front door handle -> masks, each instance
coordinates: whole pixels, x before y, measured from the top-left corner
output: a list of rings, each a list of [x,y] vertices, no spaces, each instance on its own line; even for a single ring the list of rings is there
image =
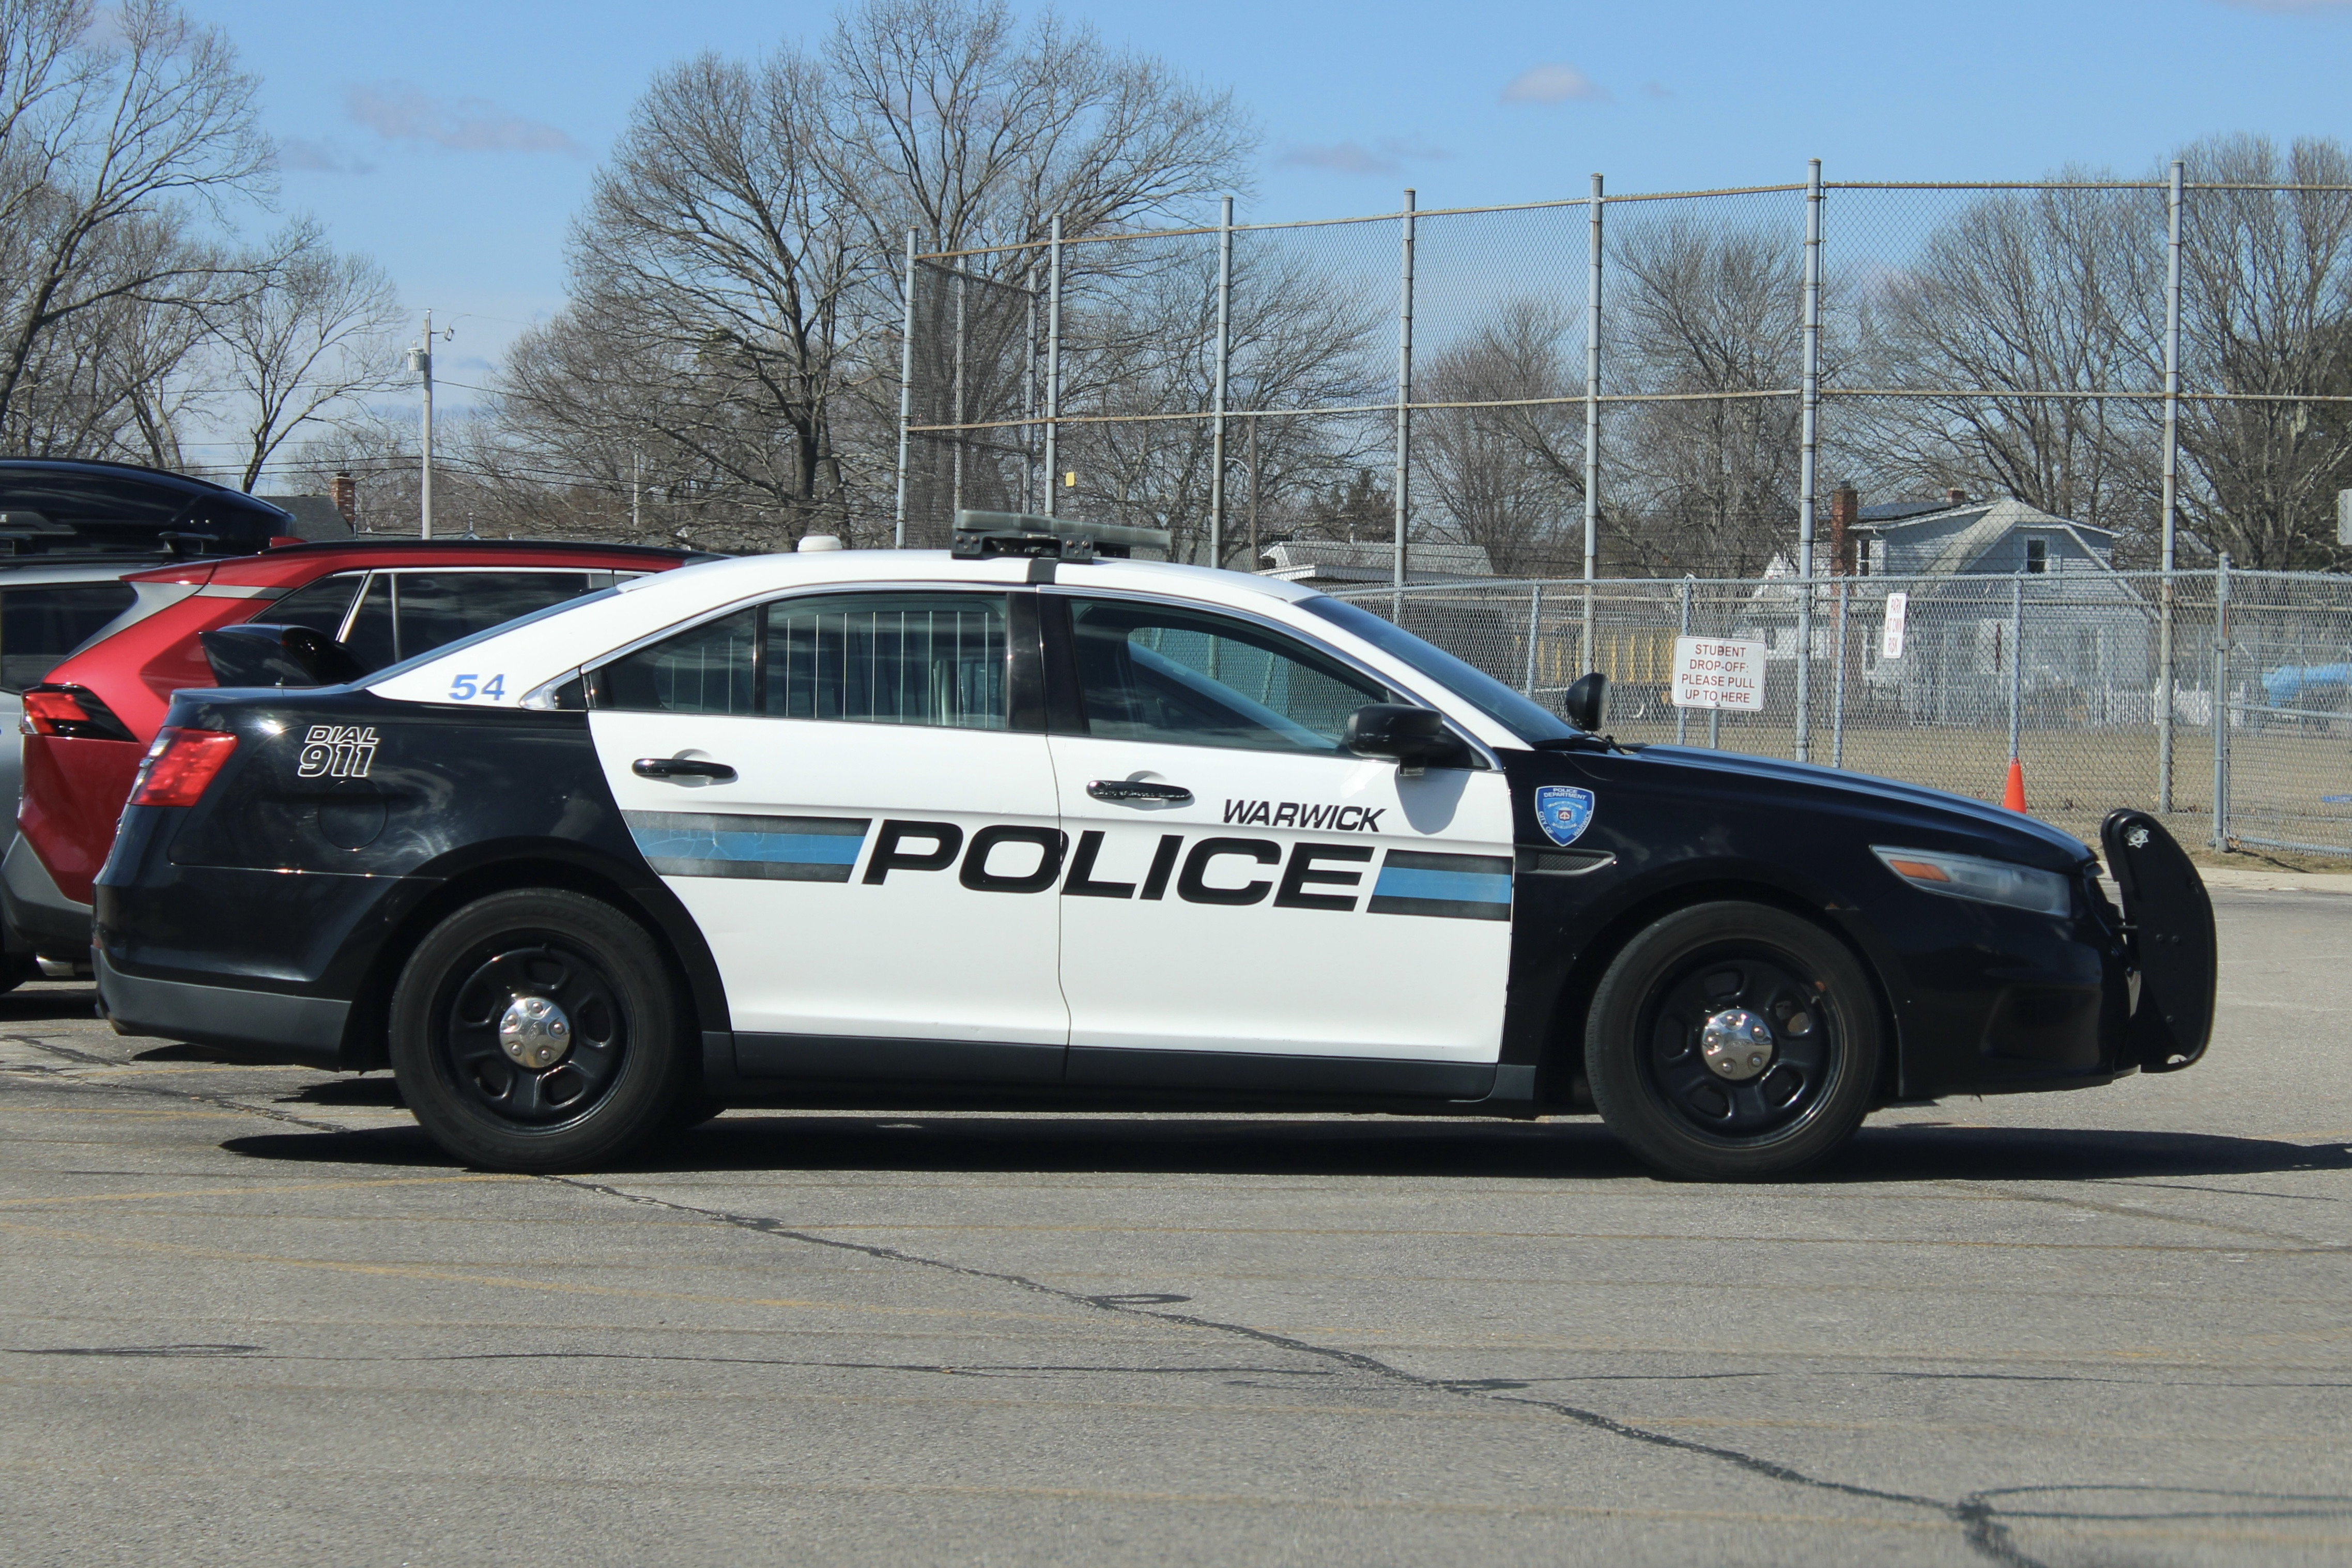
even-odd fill
[[[1178,805],[1192,805],[1194,799],[1192,792],[1183,786],[1139,780],[1097,780],[1087,784],[1087,793],[1094,799],[1109,802],[1150,802]]]
[[[733,767],[719,763],[697,759],[656,757],[638,759],[632,763],[632,770],[636,775],[649,779],[703,778],[721,783],[734,782],[738,775]]]

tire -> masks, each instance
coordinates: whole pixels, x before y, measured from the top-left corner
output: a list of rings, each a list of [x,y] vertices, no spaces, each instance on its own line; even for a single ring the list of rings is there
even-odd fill
[[[1875,991],[1860,960],[1835,937],[1795,915],[1761,904],[1723,900],[1670,912],[1635,936],[1611,963],[1594,994],[1585,1032],[1585,1067],[1594,1101],[1612,1132],[1644,1163],[1670,1177],[1713,1181],[1772,1178],[1799,1173],[1830,1157],[1849,1141],[1869,1108],[1879,1072],[1884,1032]],[[1716,1022],[1713,1059],[1706,1049],[1709,1021]]]
[[[470,1166],[520,1173],[576,1170],[611,1162],[657,1131],[683,1094],[689,1071],[682,1010],[659,949],[646,930],[608,904],[565,889],[527,889],[492,894],[457,910],[427,933],[410,957],[394,991],[390,1018],[391,1063],[404,1099],[425,1130],[449,1153]],[[521,1023],[520,1058],[501,1041],[500,1020]]]

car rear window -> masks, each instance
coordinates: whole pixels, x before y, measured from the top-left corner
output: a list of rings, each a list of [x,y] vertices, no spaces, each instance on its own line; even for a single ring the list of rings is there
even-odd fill
[[[0,690],[16,694],[46,679],[50,671],[91,635],[131,605],[136,595],[131,584],[118,582],[37,585],[0,589]]]
[[[368,578],[355,611],[349,611],[357,577],[332,578],[307,586],[257,618],[279,624],[302,624],[333,636],[348,611],[348,633],[341,638],[365,670],[375,671],[612,585],[614,574],[609,571],[380,571]]]

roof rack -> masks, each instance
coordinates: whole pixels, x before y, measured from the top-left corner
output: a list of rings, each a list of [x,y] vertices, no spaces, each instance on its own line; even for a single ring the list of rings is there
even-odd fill
[[[727,559],[714,552],[674,547],[594,541],[536,537],[526,539],[493,539],[454,537],[420,538],[407,535],[378,534],[357,531],[344,537],[274,546],[267,552],[273,556],[306,552],[323,552],[360,548],[551,551],[593,550],[639,557],[693,563]]]
[[[961,510],[955,513],[951,553],[960,560],[1013,555],[1086,561],[1097,557],[1128,558],[1134,548],[1157,548],[1165,556],[1172,552],[1170,531],[1087,522],[1034,514]]]

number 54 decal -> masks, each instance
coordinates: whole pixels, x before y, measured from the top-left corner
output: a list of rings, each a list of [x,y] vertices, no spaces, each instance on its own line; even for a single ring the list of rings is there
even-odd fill
[[[504,678],[502,673],[491,676],[486,681],[473,673],[455,675],[449,693],[450,700],[457,701],[470,701],[478,698],[495,700],[502,699],[504,692]]]

